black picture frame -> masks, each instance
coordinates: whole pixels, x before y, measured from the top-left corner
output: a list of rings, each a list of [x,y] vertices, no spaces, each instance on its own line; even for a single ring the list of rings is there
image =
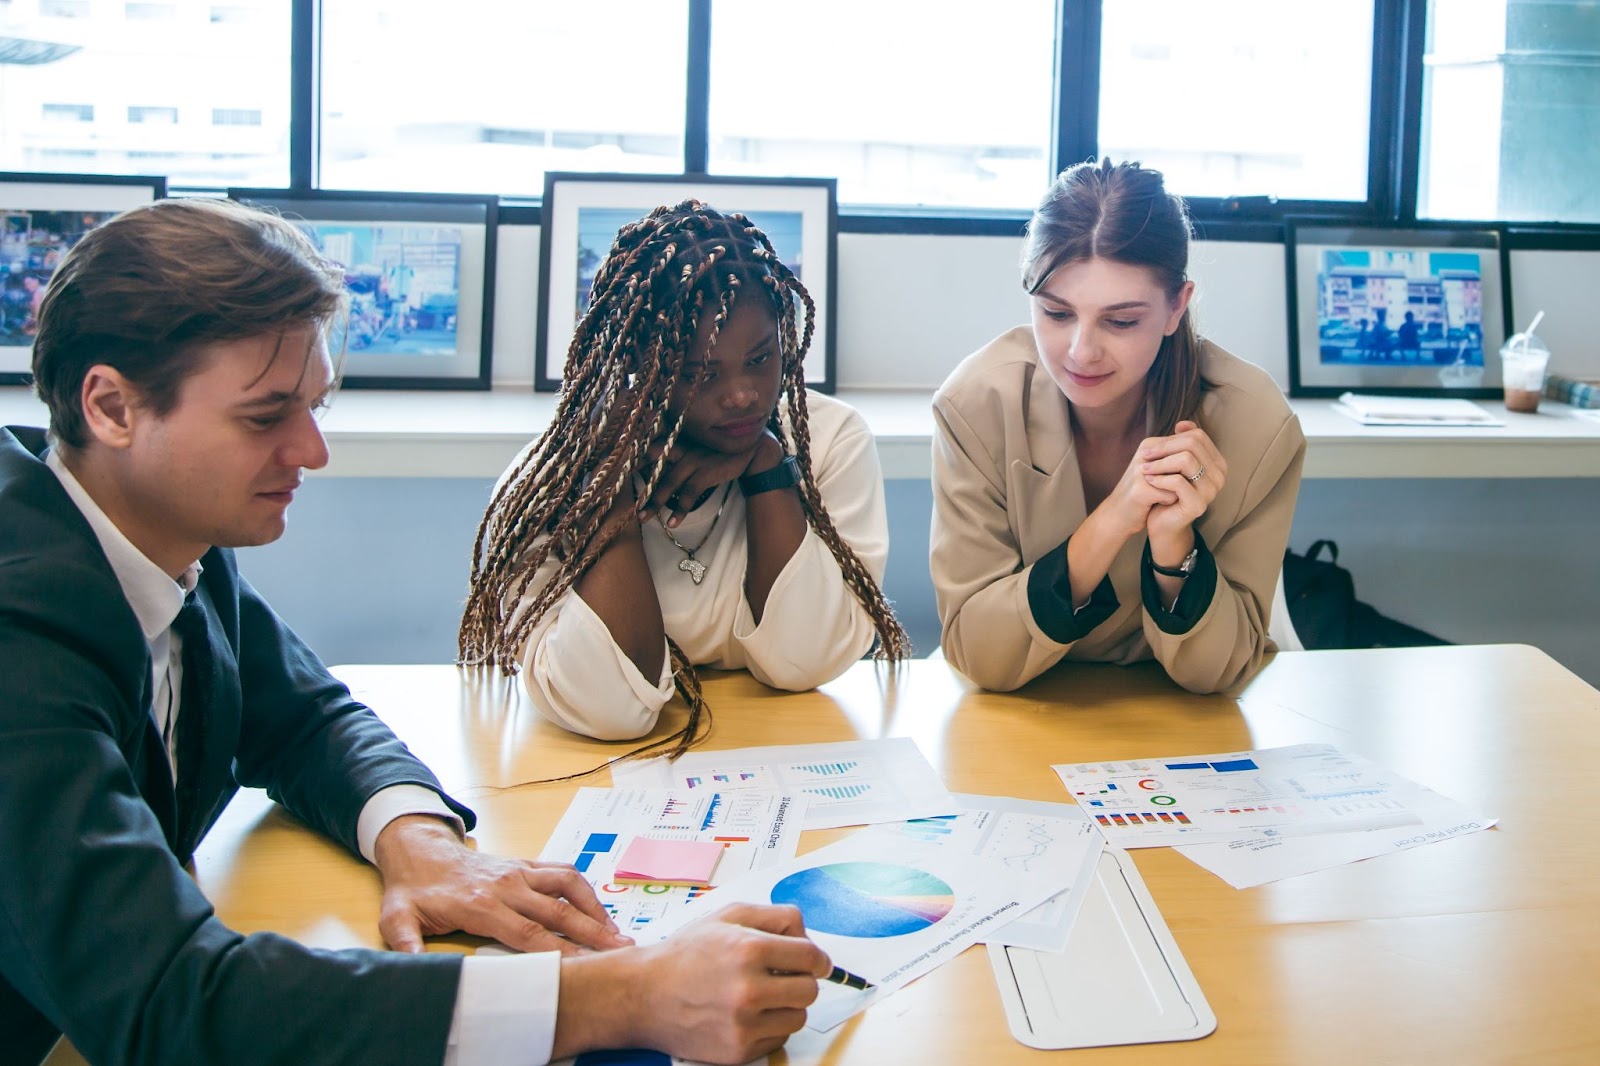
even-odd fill
[[[1336,397],[1347,391],[1384,395],[1439,396],[1486,399],[1502,396],[1499,354],[1512,325],[1510,261],[1504,227],[1492,223],[1435,221],[1400,224],[1310,216],[1285,219],[1286,288],[1288,300],[1290,396],[1295,397]]]
[[[233,188],[226,193],[230,199],[275,210],[310,234],[326,255],[346,266],[351,311],[329,342],[336,360],[342,358],[341,388],[444,390],[489,390],[491,383],[498,198],[486,195]],[[346,263],[363,256],[382,258]]]
[[[643,217],[656,207],[695,197],[724,212],[743,212],[771,238],[779,255],[807,287],[816,309],[813,339],[806,360],[806,386],[830,394],[836,386],[838,181],[832,178],[778,178],[695,174],[664,175],[548,172],[541,211],[540,284],[534,383],[537,391],[558,391],[574,328],[588,299],[583,267],[591,272],[605,257],[620,226]],[[558,306],[574,310],[570,320],[554,312]],[[595,259],[587,265],[580,260],[586,251]]]
[[[122,211],[166,196],[166,178],[158,176],[62,174],[58,173],[0,172],[0,385],[31,384],[32,330],[37,294],[41,294],[65,252],[94,226],[87,223],[89,216],[98,216],[94,225]]]

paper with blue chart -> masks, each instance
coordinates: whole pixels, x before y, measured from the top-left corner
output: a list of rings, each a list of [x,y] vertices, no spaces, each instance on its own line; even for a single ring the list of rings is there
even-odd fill
[[[1014,873],[1043,875],[1059,885],[1061,890],[1030,911],[983,936],[984,942],[1056,952],[1065,948],[1073,924],[1092,883],[1102,847],[1101,837],[1081,809],[1071,805],[991,796],[955,794],[964,809],[962,814],[871,826],[862,833],[911,837],[965,853]]]
[[[713,887],[792,857],[796,853],[804,800],[765,790],[720,791],[581,787],[540,854],[541,860],[572,863],[584,875],[621,931],[643,945],[659,939],[679,909],[712,889],[656,884],[616,884],[612,879],[618,858],[634,837],[719,842],[726,848],[712,875]]]
[[[948,846],[925,835],[871,831],[859,833],[794,859],[747,873],[684,907],[676,920],[686,922],[728,903],[792,904],[801,910],[809,936],[827,952],[834,963],[878,986],[863,992],[823,982],[808,1014],[807,1027],[825,1031],[956,955],[1017,916],[1025,914],[1066,887],[1054,867],[1038,862],[1025,869],[1007,865],[996,856],[1031,851],[1032,845],[1017,836],[991,837],[976,856],[970,847]]]
[[[1419,824],[1360,832],[1250,838],[1223,843],[1200,843],[1174,849],[1233,886],[1241,889],[1487,830],[1497,824],[1497,819],[1477,812],[1422,785],[1402,780],[1396,793],[1421,820]]]
[[[961,810],[912,739],[903,738],[691,752],[672,762],[663,758],[612,764],[613,783],[619,787],[668,787],[686,792],[761,788],[807,799],[804,829],[823,829],[957,813]]]
[[[1302,744],[1256,751],[1053,766],[1070,793],[1101,830],[1107,843],[1127,849],[1377,829],[1419,824],[1422,819],[1404,802],[1407,782],[1367,760],[1345,754],[1327,744]]]

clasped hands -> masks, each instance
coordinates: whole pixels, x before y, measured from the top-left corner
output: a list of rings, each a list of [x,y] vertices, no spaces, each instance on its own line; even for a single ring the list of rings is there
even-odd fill
[[[1162,566],[1177,566],[1194,546],[1192,524],[1204,514],[1226,483],[1227,463],[1208,435],[1193,421],[1179,421],[1172,435],[1147,438],[1141,442],[1117,486],[1101,505],[1126,538],[1146,533],[1154,560]]]

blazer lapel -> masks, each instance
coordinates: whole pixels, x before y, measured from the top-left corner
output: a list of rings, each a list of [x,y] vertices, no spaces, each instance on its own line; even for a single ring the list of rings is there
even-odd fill
[[[1012,505],[1013,532],[1021,549],[1024,565],[1029,565],[1060,545],[1086,516],[1083,486],[1072,439],[1069,407],[1066,399],[1052,379],[1035,365],[1027,373],[1022,396],[1024,440],[1013,442],[1027,457],[1013,459],[1008,470],[1008,492]]]

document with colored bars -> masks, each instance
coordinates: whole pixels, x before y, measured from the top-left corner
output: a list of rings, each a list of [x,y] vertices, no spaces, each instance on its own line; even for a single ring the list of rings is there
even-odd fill
[[[692,752],[672,761],[661,759],[613,764],[613,783],[620,787],[667,787],[689,793],[759,788],[807,798],[808,804],[802,828],[811,830],[959,814],[962,808],[946,789],[936,771],[910,738],[899,737],[874,740]]]
[[[684,790],[588,787],[579,789],[540,855],[541,860],[571,863],[584,875],[621,931],[643,944],[659,939],[658,929],[686,903],[745,873],[768,867],[795,856],[805,800],[766,790]],[[635,836],[661,840],[714,841],[726,849],[712,875],[712,889],[644,883],[616,884],[612,879],[618,858]]]
[[[1264,750],[1103,763],[1053,766],[1070,793],[1100,829],[1107,843],[1124,849],[1390,828],[1423,821],[1404,800],[1411,783],[1366,760],[1345,754],[1328,744],[1302,744]]]

